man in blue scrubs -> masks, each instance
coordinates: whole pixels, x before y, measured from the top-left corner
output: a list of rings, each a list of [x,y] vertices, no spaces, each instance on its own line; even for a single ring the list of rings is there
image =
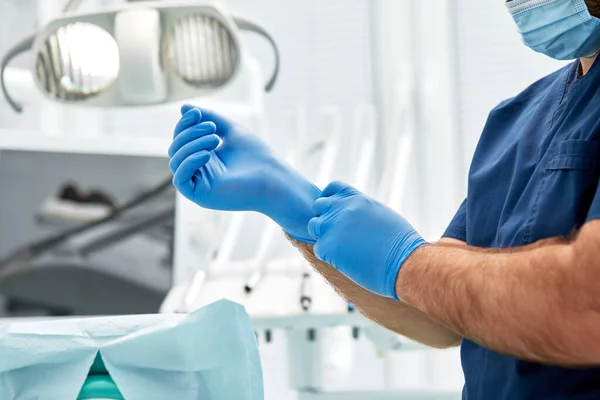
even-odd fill
[[[577,61],[535,83],[520,94],[498,105],[490,114],[471,165],[467,196],[440,242],[427,244],[403,217],[344,183],[334,182],[322,190],[274,156],[266,144],[239,125],[209,111],[185,105],[169,152],[175,185],[183,196],[208,209],[259,211],[276,221],[317,270],[364,314],[392,330],[434,347],[442,348],[460,344],[465,378],[464,399],[506,400],[531,399],[600,399],[600,132],[600,66],[596,60],[600,42],[600,0],[515,0],[505,2],[527,46],[552,58]]]

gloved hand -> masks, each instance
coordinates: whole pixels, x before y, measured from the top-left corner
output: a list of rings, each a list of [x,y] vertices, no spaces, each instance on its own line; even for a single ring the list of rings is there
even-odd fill
[[[309,221],[308,228],[309,233],[316,241],[314,248],[315,257],[330,264],[357,284],[370,291],[380,295],[398,300],[395,288],[396,279],[403,262],[418,248],[426,243],[408,222],[397,213],[346,184],[334,181],[323,190],[321,198],[317,199],[313,206],[314,217]]]
[[[176,127],[173,142],[169,150],[170,162],[169,166],[174,175],[173,181],[174,185],[182,195],[202,207],[216,210],[237,211],[256,211],[268,216],[281,226],[292,238],[309,243],[315,242],[307,233],[307,225],[312,215],[311,209],[314,201],[320,194],[320,190],[289,165],[277,159],[269,147],[259,138],[240,125],[208,110],[201,110],[189,105],[184,105],[181,111],[183,115]]]

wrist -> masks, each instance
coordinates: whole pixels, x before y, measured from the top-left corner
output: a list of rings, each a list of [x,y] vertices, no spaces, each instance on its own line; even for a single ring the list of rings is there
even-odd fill
[[[264,204],[263,210],[259,210],[280,225],[288,235],[299,241],[307,243],[314,243],[314,241],[308,233],[307,225],[312,216],[312,208],[314,201],[320,197],[321,191],[304,176],[299,172],[290,166],[278,162],[269,174],[267,191],[266,196],[269,200],[270,204]]]
[[[435,245],[427,242],[425,242],[416,248],[404,261],[399,269],[394,285],[394,289],[396,298],[411,304],[411,292],[409,288],[414,285],[413,283],[417,281],[421,281],[423,272],[434,249]]]
[[[388,259],[388,270],[391,272],[388,276],[388,281],[386,285],[389,289],[391,297],[398,301],[401,299],[397,291],[397,284],[400,272],[406,265],[414,259],[414,255],[421,249],[428,246],[428,244],[416,231],[412,230],[412,231],[398,235],[393,246]]]

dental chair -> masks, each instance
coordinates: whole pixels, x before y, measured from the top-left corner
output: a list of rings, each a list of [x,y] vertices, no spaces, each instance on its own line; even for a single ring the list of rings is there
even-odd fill
[[[160,195],[171,188],[170,179],[155,188],[124,205],[107,217],[85,225],[77,226],[59,234],[25,246],[0,262],[0,295],[7,299],[7,311],[13,314],[28,308],[37,308],[50,315],[109,315],[153,313],[158,309],[171,285],[171,259],[173,234],[174,204],[173,195],[166,202]],[[158,229],[163,233],[162,237],[156,234],[152,235]]]

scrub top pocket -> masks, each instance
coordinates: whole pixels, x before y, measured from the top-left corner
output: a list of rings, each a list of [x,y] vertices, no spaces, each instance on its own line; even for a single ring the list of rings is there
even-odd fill
[[[529,231],[528,243],[551,237],[568,237],[584,224],[589,209],[597,189],[600,172],[600,142],[585,140],[568,140],[560,143],[556,154],[547,162],[537,198],[532,207]]]

